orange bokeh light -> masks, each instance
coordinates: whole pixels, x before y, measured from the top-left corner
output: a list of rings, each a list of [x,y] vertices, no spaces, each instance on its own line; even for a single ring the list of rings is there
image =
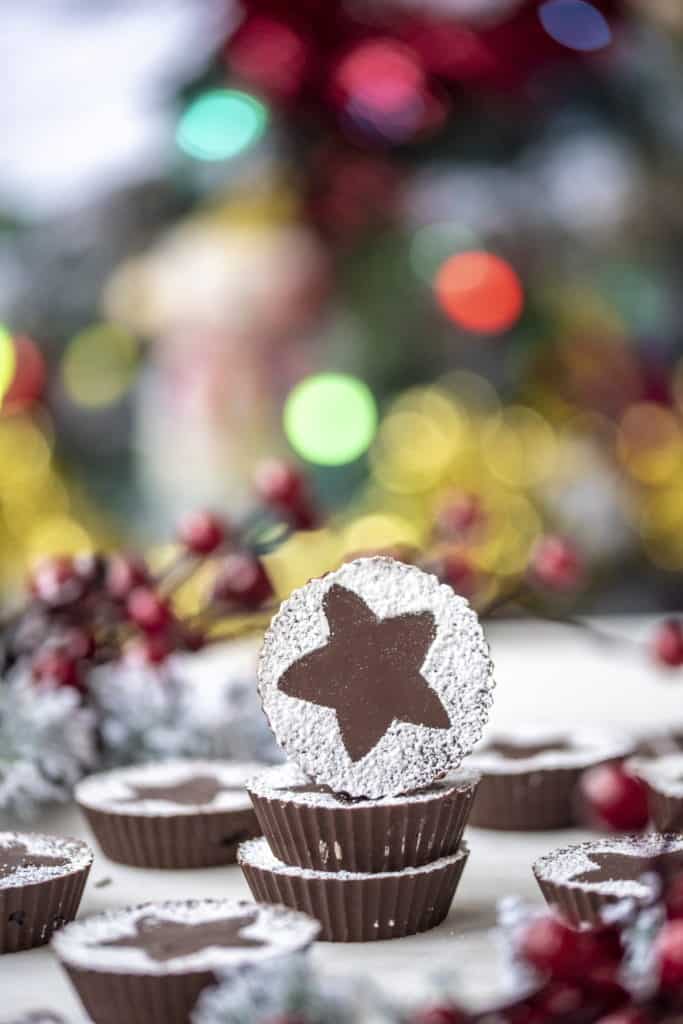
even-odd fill
[[[493,254],[482,251],[457,253],[446,260],[437,273],[434,285],[437,300],[448,317],[462,327],[470,331],[483,334],[500,333],[507,330],[514,325],[522,313],[524,302],[524,295],[520,279],[508,262]]]

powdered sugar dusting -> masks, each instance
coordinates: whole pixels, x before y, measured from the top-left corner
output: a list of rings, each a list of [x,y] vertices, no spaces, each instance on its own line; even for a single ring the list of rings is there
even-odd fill
[[[19,846],[25,848],[27,856],[46,857],[53,857],[69,861],[64,865],[32,865],[16,867],[7,875],[0,875],[0,890],[38,883],[80,871],[90,866],[93,860],[93,852],[84,842],[74,839],[29,832],[4,831],[0,833],[0,865],[2,861],[2,850]]]
[[[345,871],[327,872],[287,865],[274,856],[265,837],[243,842],[238,849],[238,863],[273,872],[280,875],[290,875],[313,879],[331,879],[339,881],[353,881],[369,879],[377,879],[429,873],[443,869],[447,865],[469,857],[469,849],[463,841],[455,853],[418,867],[407,867],[397,872],[380,872],[371,874]]]
[[[683,798],[683,753],[675,753],[657,758],[633,758],[628,763],[629,769],[650,785],[654,790],[669,796]]]
[[[175,760],[143,764],[91,775],[76,786],[75,797],[78,804],[115,814],[133,814],[143,816],[165,816],[229,810],[248,810],[252,806],[245,786],[247,779],[264,767],[256,763],[223,761]],[[177,803],[170,799],[140,799],[135,793],[134,786],[159,786],[180,784],[201,776],[214,777],[227,788],[219,793],[208,803],[200,804]]]
[[[645,858],[672,852],[683,851],[683,835],[651,833],[643,835],[629,835],[586,842],[552,851],[537,860],[532,867],[538,878],[570,887],[620,897],[644,898],[649,894],[648,886],[640,881],[629,879],[617,879],[591,882],[573,881],[576,877],[597,867],[596,863],[591,859],[591,854],[616,853]]]
[[[597,729],[574,730],[569,734],[543,723],[528,723],[512,730],[502,731],[487,735],[486,741],[468,757],[468,765],[483,773],[496,774],[512,774],[540,770],[583,768],[612,759],[622,758],[632,751],[633,743],[629,738]],[[523,758],[507,758],[498,751],[486,749],[487,745],[499,742],[522,746],[545,743],[565,743],[570,749],[548,750]]]
[[[154,975],[176,974],[204,970],[218,970],[304,949],[314,941],[320,930],[319,924],[307,915],[281,907],[231,900],[188,900],[145,904],[137,907],[103,913],[68,924],[53,937],[52,944],[59,959],[70,965],[111,973],[130,973]],[[190,925],[239,916],[254,912],[257,920],[241,929],[240,935],[262,941],[263,946],[210,946],[193,954],[162,961],[154,960],[142,948],[106,946],[101,944],[136,934],[137,921],[152,916],[161,921],[186,923]]]
[[[408,794],[380,797],[374,800],[342,801],[331,792],[302,792],[291,789],[311,781],[294,762],[290,762],[283,765],[270,768],[248,781],[247,787],[249,791],[259,797],[283,800],[301,805],[324,807],[343,807],[351,811],[377,805],[384,806],[425,802],[442,796],[446,793],[460,791],[472,788],[480,779],[479,773],[468,768],[461,768],[443,780]]]
[[[477,617],[465,599],[424,571],[387,558],[363,558],[347,564],[293,592],[274,617],[264,640],[258,671],[260,699],[277,740],[310,777],[336,791],[373,798],[394,795],[423,787],[457,767],[480,737],[492,703],[493,680],[490,653]],[[329,627],[323,609],[323,597],[335,583],[357,594],[379,618],[391,618],[412,613],[431,612],[437,632],[421,668],[421,675],[438,695],[452,722],[449,729],[435,729],[394,720],[376,746],[360,760],[353,763],[343,744],[334,710],[288,696],[278,689],[279,678],[294,662],[329,642]]]

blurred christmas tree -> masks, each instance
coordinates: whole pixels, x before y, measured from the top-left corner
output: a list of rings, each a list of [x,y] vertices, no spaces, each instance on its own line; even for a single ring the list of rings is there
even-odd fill
[[[59,3],[61,21],[41,32],[61,61],[97,29],[117,48],[118,62],[93,59],[79,80],[80,148],[95,158],[130,133],[143,106],[164,112],[162,122],[146,126],[145,145],[111,186],[101,167],[81,196],[62,188],[64,171],[41,162],[39,126],[24,124],[25,159],[50,185],[42,207],[26,200],[26,173],[7,177],[2,251],[7,333],[0,357],[6,389],[0,439],[4,480],[0,542],[17,564],[37,552],[98,545],[114,534],[147,533],[200,501],[240,511],[254,462],[266,452],[293,450],[313,471],[318,492],[333,514],[328,527],[307,538],[295,534],[272,559],[281,590],[333,564],[348,551],[398,544],[420,547],[436,533],[464,589],[482,574],[503,589],[523,573],[547,530],[570,535],[592,572],[584,592],[611,608],[676,604],[683,565],[683,368],[679,327],[680,170],[683,134],[680,116],[682,9],[666,0],[349,0],[188,4],[180,0],[131,5],[120,0],[96,11]],[[96,137],[89,113],[115,73],[143,95]],[[25,30],[24,60],[28,60],[30,17],[16,4],[15,23]]]

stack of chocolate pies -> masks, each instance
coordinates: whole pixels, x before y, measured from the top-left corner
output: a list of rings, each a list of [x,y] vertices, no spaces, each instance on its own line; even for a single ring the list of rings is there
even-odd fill
[[[461,839],[480,777],[476,772],[458,767],[481,734],[491,704],[492,666],[478,618],[464,599],[423,571],[385,557],[356,560],[294,592],[277,613],[265,638],[259,666],[259,694],[276,738],[291,759],[286,765],[265,771],[247,784],[263,837],[241,844],[237,857],[255,899],[306,911],[321,923],[321,938],[331,941],[361,941],[399,937],[431,929],[446,917],[469,853]]]

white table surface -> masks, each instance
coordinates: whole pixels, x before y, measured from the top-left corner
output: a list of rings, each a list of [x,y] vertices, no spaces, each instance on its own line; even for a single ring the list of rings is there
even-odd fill
[[[683,725],[683,672],[671,674],[659,671],[629,645],[601,647],[571,628],[537,623],[496,624],[488,630],[496,668],[497,687],[491,724],[501,726],[523,721],[545,720],[567,726],[598,724],[638,732]],[[408,999],[428,973],[443,967],[459,972],[467,989],[475,994],[491,989],[495,963],[490,936],[482,931],[493,923],[497,899],[515,893],[538,903],[540,899],[530,868],[531,861],[550,848],[590,836],[588,832],[506,833],[469,829],[465,835],[472,851],[447,921],[432,932],[400,940],[363,944],[317,944],[314,955],[330,972],[367,973],[396,992],[399,985]],[[95,845],[96,857],[81,909],[82,914],[148,900],[215,896],[249,897],[248,889],[237,867],[165,872],[128,868],[108,862]],[[59,1011],[73,1024],[84,1024],[87,1020],[67,980],[48,947],[0,957],[0,1020],[18,1012],[42,1007]],[[93,840],[76,808],[67,806],[48,813],[32,827]],[[648,636],[651,626],[644,620],[608,620],[605,628],[634,638]]]

